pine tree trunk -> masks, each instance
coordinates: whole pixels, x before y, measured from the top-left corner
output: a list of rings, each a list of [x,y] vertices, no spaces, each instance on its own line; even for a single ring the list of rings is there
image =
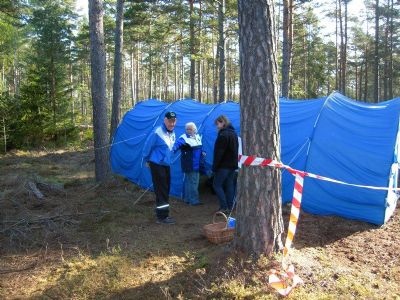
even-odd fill
[[[344,1],[345,8],[344,17],[344,36],[341,54],[341,72],[342,70],[341,83],[342,91],[343,95],[346,95],[346,91],[347,61],[347,33],[348,25],[347,27],[348,19],[348,15],[347,11],[348,4],[347,6],[348,1]]]
[[[163,79],[164,90],[164,94],[163,99],[166,100],[170,97],[168,96],[169,84],[168,76],[169,70],[169,48],[167,48],[167,52],[165,58],[165,67]]]
[[[366,58],[364,61],[365,65],[364,86],[364,97],[363,101],[365,101],[366,103],[368,96],[368,69],[369,71],[368,65],[368,61]],[[365,50],[365,57],[368,57],[369,52],[366,43]]]
[[[184,69],[184,52],[183,47],[184,49],[183,42],[183,34],[182,29],[180,33],[181,42],[180,49],[181,53],[180,62],[181,73],[180,74],[180,97],[178,98],[184,98],[184,74],[185,76]]]
[[[238,0],[240,59],[240,92],[242,137],[245,154],[280,160],[279,115],[276,46],[274,19],[274,8],[272,0],[257,1]],[[238,222],[235,246],[246,253],[256,255],[267,254],[282,248],[281,236],[283,232],[283,226],[281,206],[281,174],[278,169],[266,167],[243,167],[238,182],[239,189],[237,202]]]
[[[194,60],[195,52],[195,46],[194,25],[195,27],[194,20],[194,10],[193,3],[194,5],[194,0],[189,0],[190,10],[190,97],[191,99],[195,99],[195,58]]]
[[[95,154],[95,176],[97,182],[104,181],[110,173],[108,150],[107,110],[106,87],[106,71],[105,50],[103,24],[103,0],[89,0],[89,21],[90,43],[91,69],[92,78],[91,83],[91,88],[93,107],[93,127]]]
[[[218,8],[218,27],[219,39],[218,43],[219,73],[219,89],[218,102],[223,102],[225,99],[225,35],[224,31],[225,15],[225,0],[221,0],[217,3],[219,3]]]
[[[177,100],[178,98],[178,60],[177,45],[175,42],[174,53],[174,100]]]
[[[218,42],[216,47],[217,47],[216,51],[213,49],[215,49],[214,44],[214,36],[212,32],[212,37],[213,57],[213,62],[212,66],[213,66],[212,86],[213,90],[212,89],[213,95],[213,103],[218,103],[218,88],[217,84],[218,78],[218,71],[217,73],[218,67],[219,54],[218,47]]]
[[[120,119],[120,107],[121,101],[122,83],[121,79],[122,71],[122,62],[123,40],[123,24],[124,4],[124,0],[118,0],[117,3],[116,24],[115,33],[115,47],[114,70],[113,95],[112,111],[111,118],[110,141],[111,142],[113,138],[115,130],[117,129]]]
[[[393,99],[393,53],[394,43],[393,39],[394,31],[394,17],[393,0],[391,0],[390,3],[390,9],[391,13],[390,22],[390,35],[389,64],[389,77],[388,88],[389,92],[388,97],[389,99]]]
[[[290,87],[289,85],[290,81],[289,79],[290,75],[292,54],[293,34],[293,0],[283,0],[283,30],[282,53],[282,84],[281,93],[282,97],[289,97],[289,92]]]
[[[200,102],[202,102],[202,60],[198,59],[197,63],[198,77],[197,75],[198,81],[198,91],[197,100]],[[202,2],[203,1],[199,0],[199,22],[198,31],[200,36],[201,37],[197,39],[197,50],[199,53],[201,48],[202,32]]]
[[[142,93],[144,95],[143,93],[144,91],[143,87],[140,86],[140,79],[141,71],[140,64],[138,64],[142,62],[141,49],[140,44],[139,42],[137,49],[136,68],[136,85],[135,83],[136,89],[136,96],[135,103],[140,99],[138,98],[142,95],[139,93]]]
[[[340,0],[336,0],[335,2],[336,6],[335,13],[335,90],[340,90],[339,83],[339,72],[338,53],[338,22],[339,15],[338,13],[340,2]]]
[[[374,43],[375,47],[374,54],[374,99],[373,99],[375,102],[379,102],[379,50],[379,0],[375,0],[375,39]]]
[[[339,90],[342,94],[346,93],[344,92],[343,79],[343,60],[344,40],[344,34],[343,23],[342,4],[342,0],[339,0],[339,16],[340,36],[340,42],[339,61],[339,70],[340,68],[339,77]]]
[[[359,77],[358,92],[358,96],[359,97],[355,98],[361,100],[363,98],[362,93],[363,76],[364,72],[363,65],[361,62],[360,66]]]
[[[135,91],[135,66],[134,55],[134,51],[133,47],[131,47],[130,58],[130,75],[131,81],[130,81],[131,99],[131,106],[134,107],[136,98]]]
[[[3,124],[3,133],[4,149],[4,153],[8,152],[7,151],[7,136],[6,125],[6,121],[4,117],[2,118]]]

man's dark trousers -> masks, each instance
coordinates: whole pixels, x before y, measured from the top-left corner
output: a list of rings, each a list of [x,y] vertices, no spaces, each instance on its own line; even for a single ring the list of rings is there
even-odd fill
[[[169,202],[170,180],[170,167],[157,164],[153,163],[154,162],[149,162],[152,178],[153,185],[156,196],[156,214],[157,218],[161,220],[169,216]]]

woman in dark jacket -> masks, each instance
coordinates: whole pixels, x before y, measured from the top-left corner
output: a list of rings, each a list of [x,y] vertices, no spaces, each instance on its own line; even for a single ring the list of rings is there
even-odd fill
[[[228,118],[221,114],[215,121],[218,131],[218,135],[215,142],[214,151],[213,167],[212,167],[214,174],[213,186],[219,200],[220,206],[219,211],[229,212],[232,209],[235,192],[234,187],[235,170],[238,169],[238,137]]]

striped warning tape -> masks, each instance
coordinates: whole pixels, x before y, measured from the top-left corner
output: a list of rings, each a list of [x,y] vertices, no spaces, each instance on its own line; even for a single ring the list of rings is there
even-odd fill
[[[287,235],[283,252],[283,258],[286,257],[291,246],[295,234],[300,212],[303,188],[304,178],[303,174],[296,173],[293,194],[291,210]],[[283,296],[287,296],[293,289],[296,286],[303,283],[303,280],[299,276],[294,274],[294,266],[290,265],[286,268],[282,260],[282,267],[283,271],[279,272],[273,269],[269,271],[269,282],[270,286],[277,290],[277,292]]]
[[[295,182],[292,201],[291,212],[289,222],[288,231],[283,252],[283,259],[286,257],[291,246],[295,234],[300,212],[304,181],[304,177],[308,177],[344,185],[377,190],[389,190],[400,191],[400,188],[379,187],[373,186],[354,184],[349,183],[323,176],[294,169],[287,165],[275,160],[262,158],[254,156],[239,155],[239,163],[248,166],[268,166],[285,169],[295,176]],[[283,271],[279,272],[274,269],[269,270],[269,282],[270,286],[277,290],[278,293],[283,296],[287,296],[293,289],[296,285],[303,283],[302,279],[294,273],[294,266],[292,265],[285,267],[282,260],[282,267]]]
[[[295,178],[295,182],[292,201],[291,212],[289,222],[287,237],[285,243],[283,254],[285,256],[287,255],[288,251],[291,246],[296,231],[297,223],[299,218],[301,203],[303,187],[304,177],[301,175],[296,173]]]
[[[303,281],[299,276],[294,273],[294,269],[293,265],[290,265],[287,270],[283,272],[279,272],[275,269],[271,269],[269,272],[269,285],[275,289],[276,289],[279,294],[283,296],[287,296],[296,286],[303,283]]]
[[[280,162],[275,160],[262,158],[254,156],[239,155],[239,163],[248,166],[268,166],[286,169],[288,171],[294,175],[296,174],[300,174],[304,176],[335,183],[350,186],[356,187],[365,188],[376,190],[387,190],[400,191],[400,188],[382,187],[373,186],[356,184],[349,183],[342,181],[323,176],[303,171],[291,168],[291,167]]]

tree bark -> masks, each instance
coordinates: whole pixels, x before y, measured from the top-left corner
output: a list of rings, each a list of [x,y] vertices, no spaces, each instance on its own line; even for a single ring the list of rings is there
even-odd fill
[[[118,0],[117,3],[116,24],[115,33],[115,46],[114,71],[113,94],[113,98],[111,119],[110,140],[111,144],[116,128],[117,129],[120,119],[120,108],[122,87],[122,83],[121,79],[122,73],[122,62],[123,40],[123,24],[124,4],[124,0]]]
[[[4,149],[4,153],[7,153],[7,137],[6,122],[5,118],[4,117],[2,118],[3,124],[3,133]]]
[[[393,99],[393,53],[394,43],[393,39],[394,31],[394,17],[393,0],[391,0],[390,3],[390,9],[391,13],[390,22],[390,40],[389,59],[389,68],[388,66],[389,72],[389,77],[388,88],[389,92],[388,93],[388,97],[389,99]]]
[[[341,90],[343,95],[346,95],[346,88],[347,58],[347,37],[348,25],[347,27],[348,19],[348,12],[347,14],[348,1],[344,0],[344,9],[345,7],[344,16],[344,35],[342,47],[341,56],[341,73],[342,71],[341,80],[341,85],[342,89]]]
[[[91,90],[93,106],[93,126],[95,158],[95,176],[97,182],[104,181],[110,173],[108,150],[107,110],[106,87],[106,67],[103,22],[103,0],[89,0],[89,22],[90,44],[91,68],[92,79],[91,82]]]
[[[195,100],[195,58],[194,60],[195,52],[195,46],[194,25],[195,27],[194,20],[194,0],[189,0],[190,10],[190,98]]]
[[[243,148],[245,154],[280,160],[279,115],[276,46],[274,19],[274,6],[272,0],[258,0],[254,1],[238,0],[239,28],[240,83],[241,121]],[[266,167],[243,167],[240,175],[237,205],[238,217],[237,236],[235,244],[237,249],[241,250],[248,254],[262,255],[267,254],[282,248],[281,236],[283,232],[283,225],[281,207],[281,175],[278,169]]]
[[[281,93],[282,97],[289,97],[289,92],[290,88],[289,84],[290,82],[289,77],[290,79],[291,62],[292,56],[293,34],[293,0],[283,0],[283,30],[282,53],[282,84]]]
[[[340,42],[339,61],[339,70],[340,68],[339,75],[339,90],[343,95],[344,93],[343,78],[343,54],[344,36],[343,21],[342,4],[342,0],[339,0],[339,6],[338,4],[339,10],[339,16],[340,36]]]
[[[375,43],[374,56],[374,102],[379,102],[379,13],[380,15],[379,8],[379,0],[375,0],[375,38],[374,45]]]
[[[203,89],[202,80],[202,60],[198,59],[197,64],[197,70],[198,77],[197,75],[198,85],[197,83],[198,91],[197,100],[202,103],[202,87]],[[198,30],[200,38],[197,39],[197,52],[200,53],[202,37],[202,2],[203,1],[199,0],[199,23]]]
[[[225,15],[225,0],[221,0],[219,1],[218,10],[218,27],[219,37],[218,46],[219,68],[219,89],[218,102],[223,102],[225,99],[225,35],[224,31]]]

